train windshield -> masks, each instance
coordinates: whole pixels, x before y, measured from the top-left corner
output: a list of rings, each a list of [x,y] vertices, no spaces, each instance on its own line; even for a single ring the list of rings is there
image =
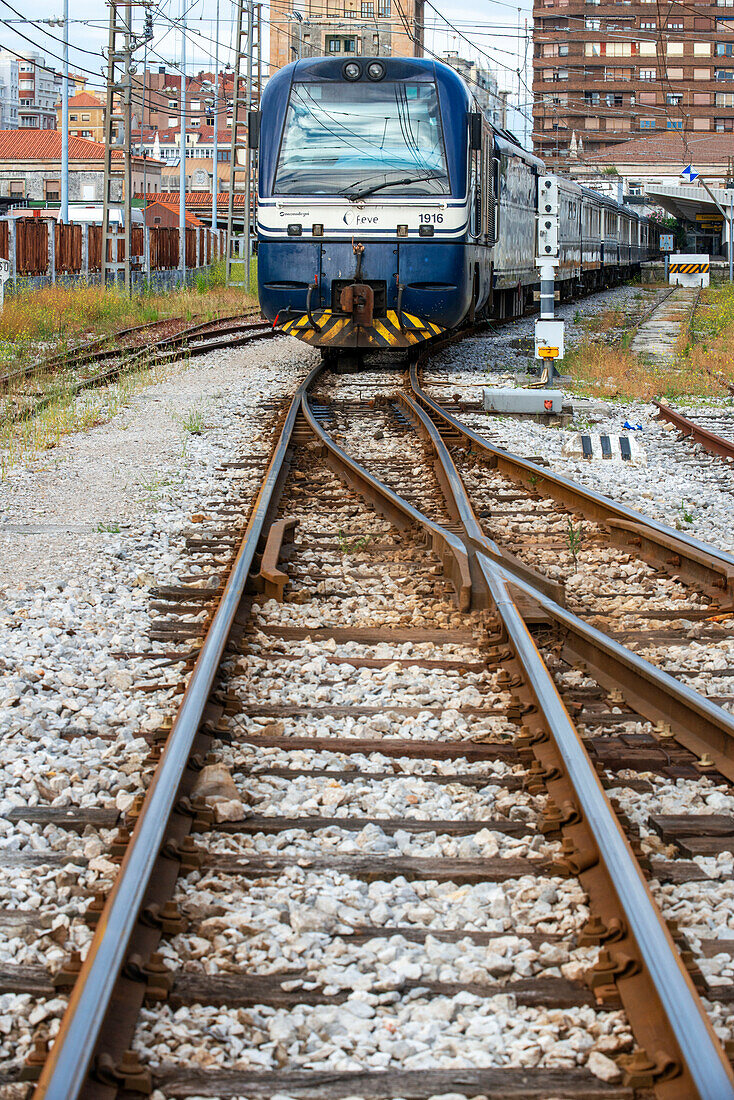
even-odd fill
[[[276,195],[342,195],[353,198],[375,191],[386,196],[449,194],[449,182],[436,86],[429,82],[401,83],[383,82],[294,83],[292,87],[275,180]]]

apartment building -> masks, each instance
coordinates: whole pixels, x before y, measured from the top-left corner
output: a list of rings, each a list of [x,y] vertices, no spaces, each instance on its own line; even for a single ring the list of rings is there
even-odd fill
[[[19,124],[18,114],[20,105],[19,94],[19,81],[18,58],[0,50],[0,128],[4,130],[17,129]]]
[[[551,166],[564,167],[583,154],[597,154],[629,139],[661,131],[677,131],[687,136],[734,131],[734,0],[719,0],[715,3],[695,1],[661,5],[652,0],[534,0],[533,139],[535,152]]]
[[[104,117],[105,113],[105,105],[100,99],[85,91],[71,96],[68,103],[69,135],[103,143],[105,139]],[[62,106],[60,102],[57,106],[57,128],[62,129]]]
[[[34,51],[27,51],[21,58],[9,51],[0,50],[0,70],[4,74],[6,63],[17,62],[18,78],[18,101],[17,124],[18,128],[35,129],[56,129],[56,105],[61,96],[62,78],[60,73],[54,71],[47,62],[44,55]]]
[[[285,0],[272,0],[270,12],[270,73],[301,57],[335,56],[347,59],[352,56],[422,56],[423,50],[424,0],[306,0],[301,11],[294,11],[294,4]]]
[[[133,113],[133,132],[139,128],[163,130],[180,126],[181,73],[169,72],[164,64],[155,69],[148,69],[133,77],[132,109]],[[200,72],[196,76],[186,76],[186,97],[187,127],[193,129],[212,126],[214,118],[215,76],[213,72]],[[233,75],[231,71],[224,70],[218,74],[217,98],[218,108],[218,126],[222,131],[231,119],[232,109]]]

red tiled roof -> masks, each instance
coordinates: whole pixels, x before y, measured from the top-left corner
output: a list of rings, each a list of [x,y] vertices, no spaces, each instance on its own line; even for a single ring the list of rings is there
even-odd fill
[[[61,160],[61,130],[19,129],[17,130],[0,130],[0,161],[49,160]],[[69,135],[69,160],[104,160],[105,144],[82,138]],[[113,159],[119,159],[123,156],[121,151],[113,151]],[[134,157],[136,161],[142,158]]]
[[[156,130],[160,144],[170,143],[175,144],[180,135],[180,125]],[[204,126],[200,127],[189,127],[187,132],[189,135],[198,133],[197,144],[210,144],[213,140],[213,127]],[[220,129],[218,131],[218,144],[222,145],[231,141],[231,130]],[[145,137],[146,141],[154,140],[156,131],[151,131],[149,136]]]
[[[211,192],[205,191],[188,191],[186,195],[186,207],[208,209],[211,205],[212,199]],[[163,191],[156,193],[149,193],[145,196],[148,202],[159,201],[167,205],[172,204],[177,205],[179,201],[179,192]],[[220,192],[217,198],[218,209],[228,205],[228,193]],[[234,206],[245,205],[245,192],[237,192],[234,196]]]
[[[146,213],[157,206],[162,207],[178,216],[179,210],[178,203],[167,202],[156,199],[155,201],[148,203],[145,209]],[[189,212],[185,212],[185,221],[187,225],[195,227],[203,226],[203,222],[193,214]]]
[[[653,133],[627,141],[608,149],[584,157],[585,163],[618,164],[628,163],[657,164],[680,164],[681,168],[692,163],[694,167],[698,165],[722,163],[734,155],[734,133],[688,133],[684,134],[674,131]]]
[[[95,107],[99,108],[104,106],[101,100],[86,92],[82,92],[69,98],[69,108]]]

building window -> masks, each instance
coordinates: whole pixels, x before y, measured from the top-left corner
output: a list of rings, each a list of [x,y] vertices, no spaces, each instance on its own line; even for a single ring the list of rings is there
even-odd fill
[[[715,106],[720,107],[734,107],[734,93],[715,93]],[[694,94],[694,104],[696,100],[696,96]]]
[[[684,25],[682,21],[676,22],[667,22],[666,26],[666,30],[684,30]]]
[[[669,42],[667,45],[667,54],[670,56],[682,56],[684,52],[684,47],[682,42]]]
[[[351,53],[355,52],[355,39],[351,38],[346,38],[343,42],[343,48],[345,53]]]
[[[639,74],[640,80],[647,81],[653,81],[657,79],[656,69],[641,69]]]
[[[87,122],[91,121],[91,115],[89,114],[82,114],[81,119],[82,122]]]
[[[710,81],[710,69],[694,69],[694,80],[698,82],[701,81]]]
[[[693,118],[693,130],[699,130],[708,131],[710,128],[710,123],[709,119],[703,118]]]
[[[585,29],[598,31],[601,27],[601,20],[597,18],[590,18],[586,17],[585,20]]]
[[[640,119],[640,129],[654,129],[656,126],[656,119]]]
[[[600,102],[600,92],[585,91],[584,94],[584,99],[585,105],[590,106],[598,106]]]
[[[168,102],[168,108],[169,110],[178,108],[178,101],[175,99],[169,99]]]
[[[341,51],[341,40],[337,38],[327,38],[327,52],[332,53],[337,53]]]
[[[666,128],[669,130],[683,130],[683,120],[667,119]]]
[[[734,43],[717,43],[715,52],[717,57],[722,56],[730,57],[734,56]]]
[[[656,30],[656,21],[643,21],[640,25],[640,29],[645,30]]]
[[[669,68],[667,71],[667,75],[669,80],[683,80],[683,70],[679,69]]]
[[[623,97],[621,93],[608,93],[605,97],[607,107],[622,107],[623,103]]]
[[[730,81],[734,80],[734,69],[715,69],[714,74],[715,81]]]
[[[367,2],[363,1],[361,4],[361,14],[362,18],[374,18],[374,4],[371,0],[367,0]]]
[[[652,105],[656,104],[657,97],[655,92],[641,92],[639,97],[641,105],[642,104]]]
[[[590,57],[597,57],[601,56],[601,43],[597,42],[586,42],[584,48],[585,56]]]
[[[695,42],[693,50],[695,56],[710,56],[711,52],[711,43],[705,42]],[[731,52],[727,55],[731,57]]]
[[[731,132],[734,127],[734,118],[714,118],[714,127],[717,132]]]
[[[649,41],[641,41],[639,44],[639,54],[642,56],[656,56],[657,52],[657,46],[655,42]]]
[[[599,121],[598,117],[591,116],[587,116],[584,121],[585,129],[590,130],[599,130],[600,128]]]
[[[670,106],[677,106],[683,103],[683,94],[670,94],[670,93],[666,95],[666,104]]]
[[[378,16],[383,17],[391,17],[391,0],[378,0]]]
[[[56,202],[60,201],[60,182],[57,180],[44,180],[44,194],[47,202]]]

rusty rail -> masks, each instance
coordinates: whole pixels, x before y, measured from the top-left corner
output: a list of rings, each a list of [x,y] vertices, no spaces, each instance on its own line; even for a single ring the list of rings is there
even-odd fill
[[[413,414],[431,443],[443,474],[440,482],[450,507],[459,515],[465,534],[465,542],[493,604],[538,710],[529,745],[538,747],[538,763],[548,767],[545,744],[549,734],[561,767],[552,767],[548,789],[557,804],[566,806],[569,842],[566,869],[577,875],[588,890],[597,916],[606,930],[613,926],[615,910],[623,915],[611,940],[611,984],[634,1023],[636,1039],[650,1050],[648,1082],[664,1100],[733,1100],[734,1074],[681,957],[579,735],[512,596],[511,587],[519,587],[546,608],[563,613],[568,626],[577,618],[529,585],[501,561],[500,548],[484,535],[449,452],[435,425],[417,403],[412,403]],[[306,394],[302,401],[310,426],[331,454],[348,463],[350,484],[354,475],[371,500],[389,499],[393,508],[396,494],[340,449],[309,411]],[[433,534],[437,525],[403,501],[402,509]],[[659,677],[670,691],[678,683],[650,665],[647,672]],[[726,714],[700,696],[701,705]],[[725,716],[734,736],[734,718]],[[591,987],[601,989],[601,980]],[[697,695],[685,687],[685,694]]]
[[[640,554],[657,566],[672,569],[689,583],[699,585],[711,595],[720,599],[725,596],[734,604],[734,556],[622,505],[605,496],[574,481],[491,443],[487,439],[454,416],[426,393],[419,383],[417,365],[413,363],[410,369],[410,384],[417,401],[442,430],[456,433],[471,448],[482,455],[501,473],[530,490],[543,492],[565,505],[578,510],[595,522],[607,525],[612,540],[624,546],[635,545]]]
[[[74,1100],[82,1094],[104,1026],[119,1032],[115,995],[118,981],[124,981],[123,968],[130,965],[129,947],[150,887],[162,864],[178,858],[167,842],[173,817],[185,818],[187,811],[179,801],[188,761],[202,722],[224,650],[242,600],[259,540],[274,511],[288,467],[291,441],[303,394],[322,369],[319,364],[294,394],[227,583],[187,686],[158,767],[149,786],[118,875],[105,904],[54,1041],[34,1093],[35,1100]]]
[[[236,558],[141,809],[116,880],[106,902],[35,1092],[35,1100],[75,1100],[87,1091],[96,1053],[129,1045],[128,1020],[121,1026],[122,990],[137,985],[139,1003],[145,990],[140,963],[131,952],[141,936],[141,915],[162,877],[174,882],[193,814],[182,797],[190,787],[189,758],[207,718],[210,692],[252,568],[258,543],[272,520],[290,460],[290,451],[299,413],[327,450],[327,460],[343,479],[400,526],[422,526],[453,580],[459,605],[468,609],[473,589],[490,595],[538,710],[529,719],[532,751],[543,761],[551,739],[560,763],[547,784],[554,798],[570,790],[574,810],[564,828],[572,844],[564,856],[567,871],[578,874],[590,894],[598,897],[595,943],[610,941],[611,977],[598,972],[595,989],[607,989],[610,981],[636,1019],[651,1051],[649,1077],[661,1100],[734,1100],[734,1077],[694,988],[576,730],[512,598],[510,585],[526,591],[543,606],[563,614],[570,625],[574,617],[508,567],[476,523],[455,469],[446,462],[446,477],[464,522],[465,539],[439,526],[397,495],[338,447],[312,415],[307,392],[322,370],[316,366],[293,397]],[[443,462],[448,452],[435,426],[415,402],[414,407]],[[97,1072],[113,1086],[110,1056],[97,1061]],[[622,924],[611,919],[621,906]],[[477,564],[474,583],[469,565]]]
[[[691,438],[708,452],[717,456],[731,461],[734,460],[734,442],[725,439],[699,426],[692,420],[686,417],[666,404],[654,399],[652,403],[657,409],[657,419],[662,419],[671,424],[685,436]]]

